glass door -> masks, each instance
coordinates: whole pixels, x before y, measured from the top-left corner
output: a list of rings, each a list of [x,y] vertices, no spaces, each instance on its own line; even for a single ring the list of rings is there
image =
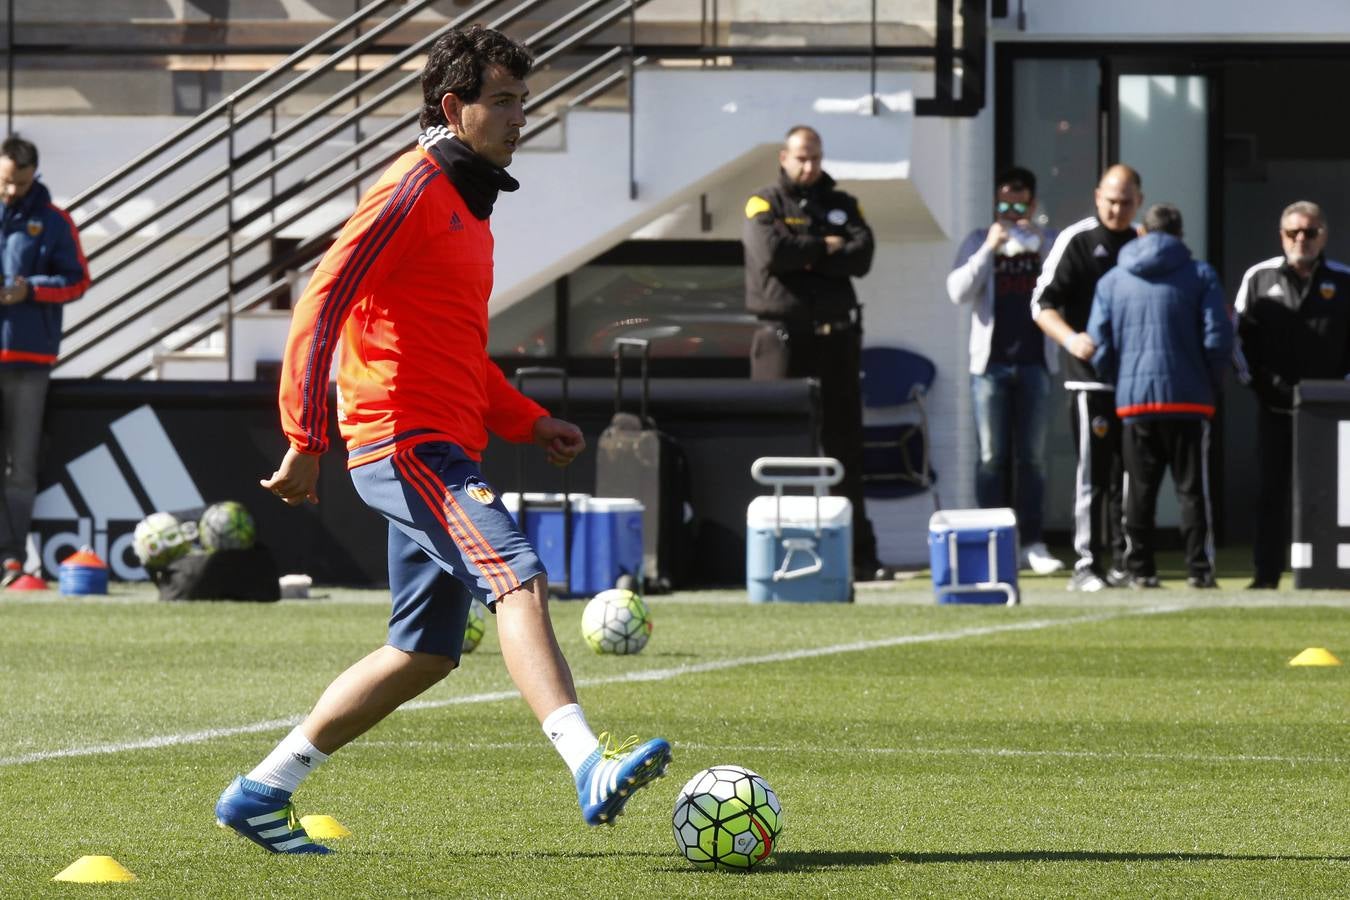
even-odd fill
[[[1211,78],[1205,74],[1147,71],[1147,65],[1125,67],[1117,64],[1110,80],[1113,96],[1109,111],[1112,130],[1113,161],[1125,162],[1141,173],[1146,205],[1158,202],[1171,202],[1182,211],[1186,243],[1198,259],[1210,258],[1210,199],[1213,96]]]

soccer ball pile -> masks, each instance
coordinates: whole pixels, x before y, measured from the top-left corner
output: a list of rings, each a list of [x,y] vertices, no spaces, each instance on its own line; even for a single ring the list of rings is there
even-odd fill
[[[154,569],[162,568],[188,554],[197,536],[197,524],[191,521],[180,523],[175,516],[167,512],[154,512],[136,525],[133,535],[133,551],[143,567]]]
[[[699,868],[748,870],[768,857],[782,828],[783,813],[776,795],[763,778],[751,770],[736,765],[717,765],[699,772],[685,784],[676,800],[672,822],[676,845],[685,858]]]
[[[462,652],[467,653],[472,652],[479,644],[485,635],[486,627],[485,606],[476,600],[471,600],[463,639]]]
[[[235,501],[225,501],[210,505],[202,515],[198,529],[201,544],[205,550],[237,550],[252,548],[256,537],[256,527],[252,516],[242,504]]]
[[[136,525],[133,535],[132,549],[142,566],[152,570],[162,569],[191,552],[198,541],[208,551],[227,549],[247,549],[253,546],[257,530],[252,516],[242,504],[234,501],[226,501],[209,506],[198,521],[181,521],[171,513],[162,511],[152,513]]]
[[[601,592],[589,601],[583,612],[581,625],[583,638],[594,652],[604,654],[631,654],[639,652],[645,647],[652,630],[652,624],[648,607],[639,595],[629,590],[615,588]]]

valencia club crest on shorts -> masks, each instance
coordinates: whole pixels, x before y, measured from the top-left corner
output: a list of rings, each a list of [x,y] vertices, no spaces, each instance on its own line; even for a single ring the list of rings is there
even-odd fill
[[[495,492],[484,482],[477,478],[470,478],[465,482],[464,489],[465,493],[472,499],[483,505],[489,505],[495,500]]]
[[[1093,434],[1098,438],[1104,438],[1107,434],[1111,425],[1105,416],[1096,416],[1091,421],[1090,426]]]

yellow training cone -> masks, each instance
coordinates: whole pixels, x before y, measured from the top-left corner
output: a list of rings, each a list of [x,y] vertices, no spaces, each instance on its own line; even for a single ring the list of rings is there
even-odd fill
[[[54,876],[52,880],[81,883],[126,882],[136,881],[136,877],[111,856],[83,856]]]
[[[1304,650],[1290,660],[1289,666],[1338,666],[1342,664],[1336,656],[1324,648],[1311,647]]]
[[[300,823],[311,838],[320,839],[340,839],[351,835],[351,831],[331,816],[319,814],[311,814],[301,817]]]

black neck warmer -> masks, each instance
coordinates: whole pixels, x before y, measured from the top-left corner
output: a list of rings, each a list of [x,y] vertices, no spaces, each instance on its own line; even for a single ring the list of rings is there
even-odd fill
[[[444,126],[434,126],[419,137],[419,143],[456,187],[474,216],[481,220],[489,219],[499,191],[513,192],[519,188],[519,183],[502,169],[488,162],[460,141]]]

